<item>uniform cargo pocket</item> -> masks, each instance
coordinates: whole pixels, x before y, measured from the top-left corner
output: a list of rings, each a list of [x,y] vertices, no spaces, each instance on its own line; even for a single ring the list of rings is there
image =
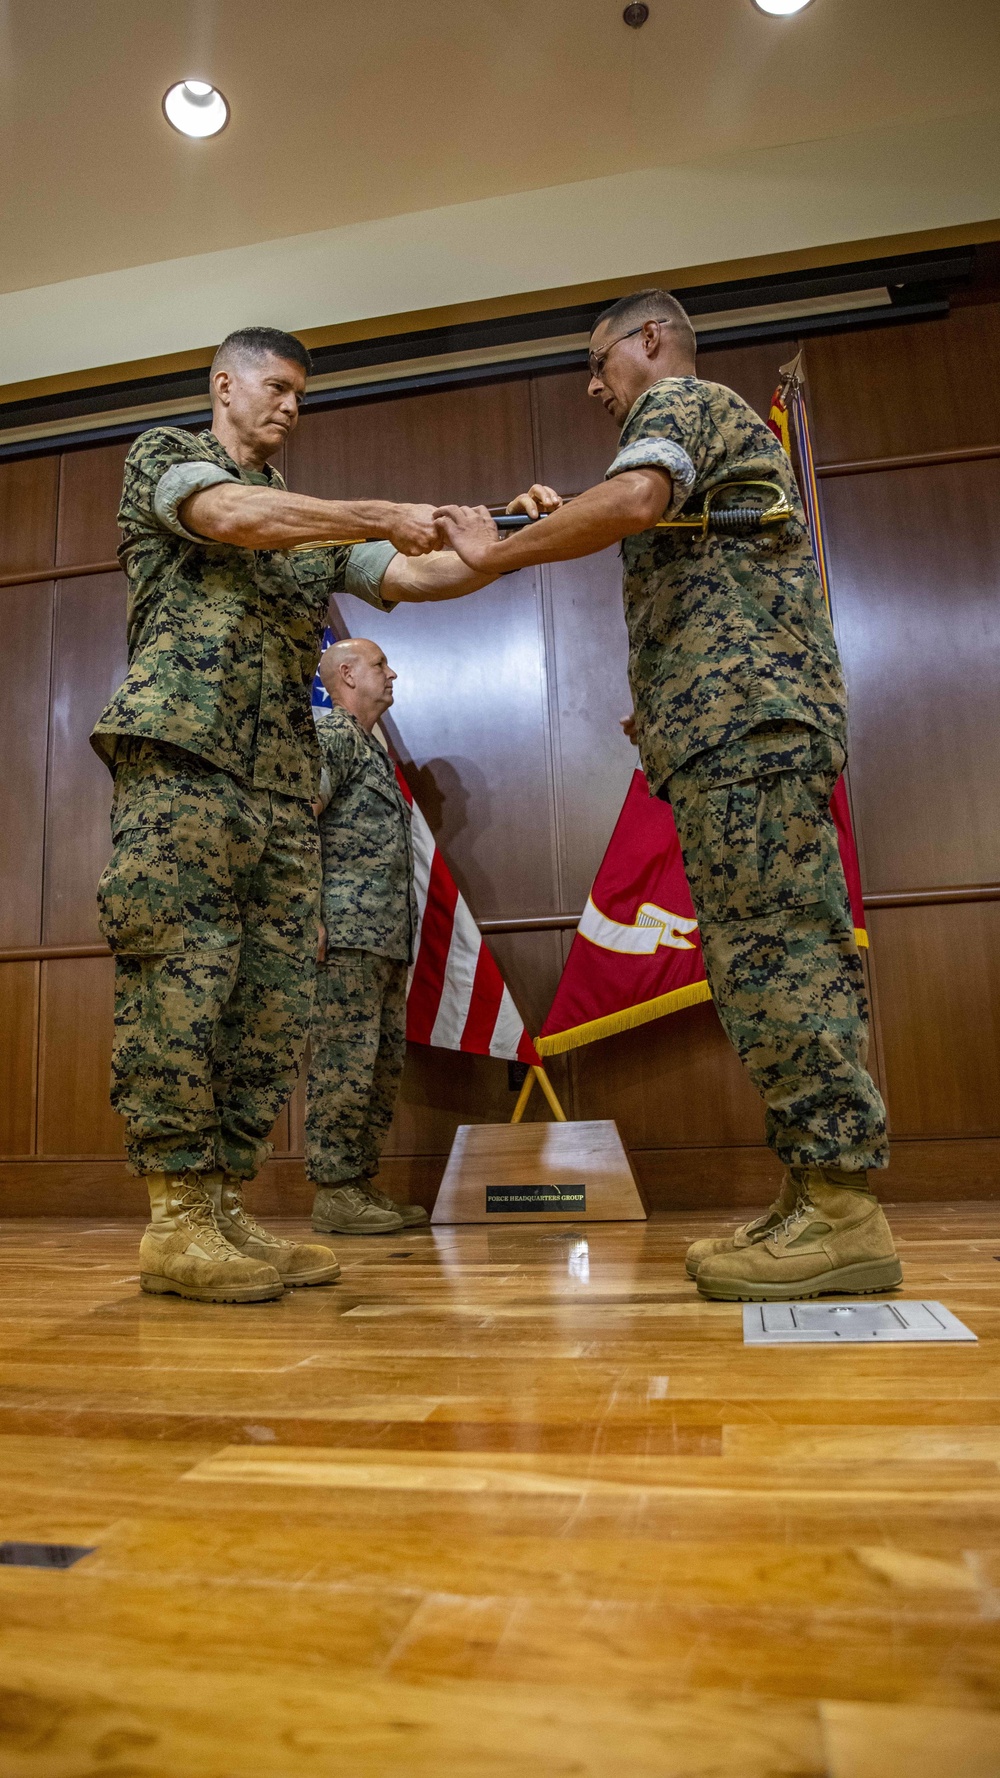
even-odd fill
[[[116,831],[112,855],[98,885],[98,905],[101,930],[113,953],[163,956],[183,951],[185,943],[181,911],[177,862],[169,831],[163,825],[130,826]]]
[[[671,782],[671,797],[696,912],[705,920],[725,921],[759,918],[787,909],[826,901],[840,872],[836,833],[826,800],[824,781],[812,773],[810,742],[795,741],[792,746],[767,751],[762,758],[746,758],[735,768],[707,757],[704,770],[677,775]]]

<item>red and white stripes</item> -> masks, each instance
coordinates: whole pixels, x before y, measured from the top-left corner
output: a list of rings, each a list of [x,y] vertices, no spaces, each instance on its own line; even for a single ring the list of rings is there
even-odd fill
[[[431,832],[397,765],[397,780],[411,810],[418,924],[414,961],[409,974],[407,1006],[407,1038],[417,1043],[536,1064],[539,1059],[497,966],[433,839]]]

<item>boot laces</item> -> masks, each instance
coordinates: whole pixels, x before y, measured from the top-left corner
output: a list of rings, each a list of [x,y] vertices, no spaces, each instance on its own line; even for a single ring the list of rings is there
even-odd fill
[[[794,1210],[784,1218],[772,1232],[770,1238],[778,1236],[786,1236],[793,1227],[804,1219],[814,1208],[809,1198],[804,1193],[799,1196]]]
[[[243,1204],[241,1187],[228,1185],[224,1189],[224,1213],[229,1220],[233,1222],[249,1235],[269,1245],[278,1245],[277,1240],[256,1221]]]
[[[173,1206],[193,1228],[207,1250],[212,1250],[217,1258],[231,1257],[233,1250],[219,1226],[212,1201],[196,1180],[184,1179],[176,1184],[172,1193]]]
[[[370,1185],[363,1189],[365,1197],[379,1208],[385,1210],[396,1211],[398,1207],[389,1195],[379,1189]]]
[[[360,1211],[371,1207],[371,1203],[366,1192],[358,1186],[348,1186],[339,1188],[345,1200],[349,1203],[351,1207]]]

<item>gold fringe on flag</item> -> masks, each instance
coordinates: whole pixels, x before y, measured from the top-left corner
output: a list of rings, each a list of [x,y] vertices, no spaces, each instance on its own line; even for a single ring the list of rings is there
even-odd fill
[[[628,1007],[619,1012],[535,1040],[535,1047],[541,1055],[554,1055],[650,1022],[662,1016],[711,999],[711,991],[707,982],[703,980],[671,991],[652,1000]]]

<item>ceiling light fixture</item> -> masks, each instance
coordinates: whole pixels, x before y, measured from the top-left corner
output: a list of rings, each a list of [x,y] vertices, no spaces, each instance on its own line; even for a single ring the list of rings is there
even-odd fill
[[[211,85],[203,81],[190,79],[171,86],[165,94],[162,103],[164,115],[173,128],[188,137],[204,138],[216,135],[225,127],[229,119],[229,106],[223,95]]]
[[[767,14],[777,16],[787,16],[797,13],[810,4],[812,0],[753,0],[754,7]]]

